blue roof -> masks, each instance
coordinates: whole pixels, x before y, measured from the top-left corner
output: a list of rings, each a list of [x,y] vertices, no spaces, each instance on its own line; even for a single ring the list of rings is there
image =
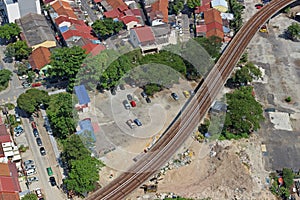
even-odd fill
[[[83,85],[78,85],[80,86],[76,86],[74,87],[75,93],[78,99],[80,105],[82,105],[90,103],[90,99],[86,90],[85,86]]]
[[[223,27],[223,32],[226,33],[230,33],[230,29],[224,26]]]
[[[59,28],[61,32],[62,33],[63,33],[69,30],[69,27],[67,26],[61,26],[63,27],[59,27]]]

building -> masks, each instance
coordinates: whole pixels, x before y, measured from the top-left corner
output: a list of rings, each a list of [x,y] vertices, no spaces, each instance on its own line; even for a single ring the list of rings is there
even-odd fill
[[[55,0],[57,1],[50,2],[51,8],[52,8],[54,12],[49,12],[52,14],[50,14],[53,19],[57,18],[55,17],[63,16],[74,19],[77,19],[77,17],[74,12],[68,1],[60,0]]]
[[[226,13],[228,10],[228,4],[226,0],[212,0],[211,3],[211,7],[214,8],[223,13]]]
[[[0,200],[19,200],[19,192],[21,192],[21,190],[18,179],[18,172],[15,163],[11,162],[7,162],[9,163],[0,163]]]
[[[41,10],[40,1],[38,0],[0,0],[0,11],[2,18],[2,23],[14,23],[16,19],[18,19],[25,16],[30,13],[41,14]]]
[[[36,70],[39,71],[45,66],[50,63],[50,58],[51,54],[48,48],[42,46],[37,48],[36,48],[29,57],[29,62],[32,69],[32,70]]]
[[[26,41],[27,45],[32,48],[35,49],[39,47],[43,47],[48,48],[56,47],[56,40],[54,36],[50,27],[49,27],[47,22],[44,16],[39,14],[30,13],[23,17],[17,20],[16,21],[16,22],[21,29],[21,36],[22,40]]]
[[[168,0],[158,0],[154,1],[150,0],[145,0],[144,5],[145,3],[145,9],[147,14],[148,20],[152,26],[160,25],[164,23],[168,23],[168,4],[169,4]]]
[[[204,12],[204,19],[206,27],[206,32],[205,36],[207,37],[216,36],[222,39],[224,38],[224,34],[223,29],[222,20],[220,11],[217,10],[213,8],[205,11]]]
[[[76,95],[78,100],[78,102],[75,106],[76,109],[83,112],[87,112],[89,110],[90,104],[91,102],[86,89],[84,85],[78,85],[80,86],[75,86],[74,89]]]
[[[124,16],[119,19],[125,24],[125,25],[127,29],[128,30],[129,30],[135,27],[142,26],[140,23],[140,21],[137,17],[133,16]]]
[[[149,51],[153,52],[153,51],[157,52],[158,50],[157,45],[156,47],[155,37],[151,27],[147,26],[143,26],[145,27],[137,27],[130,30],[130,41],[134,48],[140,47],[139,48],[143,51],[141,52],[145,53]]]

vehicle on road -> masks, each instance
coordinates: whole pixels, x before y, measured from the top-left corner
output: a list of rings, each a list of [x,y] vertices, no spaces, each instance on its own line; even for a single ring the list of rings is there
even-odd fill
[[[34,137],[38,137],[39,135],[39,133],[37,129],[35,127],[33,130]]]
[[[18,126],[14,128],[14,132],[17,133],[22,133],[24,131],[22,127],[19,125]]]
[[[183,91],[184,96],[187,98],[191,97],[190,96],[190,93],[187,91]]]
[[[40,188],[36,188],[35,192],[38,198],[42,198],[43,196]]]
[[[133,99],[132,95],[131,94],[127,94],[127,97],[128,101],[132,101]]]
[[[45,148],[44,147],[40,147],[40,154],[43,156],[47,155],[46,154]]]
[[[175,93],[171,93],[171,95],[173,98],[173,99],[177,101],[178,99],[179,101],[179,98],[177,94]]]
[[[49,168],[46,168],[48,176],[52,176],[53,174],[52,168],[51,167],[47,167]]]
[[[151,99],[148,97],[146,97],[146,101],[147,103],[151,103]]]
[[[55,177],[51,176],[49,179],[49,180],[51,184],[51,186],[56,186],[57,185],[56,182]]]
[[[30,184],[35,181],[38,181],[38,178],[34,176],[35,177],[31,177],[27,178],[27,182]]]
[[[130,105],[128,101],[126,99],[125,101],[124,99],[123,104],[126,110],[127,108],[127,110],[130,109]]]
[[[36,124],[33,120],[31,123],[32,128],[34,129],[38,128],[36,126]]]
[[[147,97],[147,94],[143,91],[141,94],[142,97],[145,98]]]
[[[135,122],[137,126],[142,126],[142,124],[140,120],[139,119],[135,119],[134,122],[134,124]]]
[[[26,175],[28,176],[33,175],[37,173],[35,169],[30,169],[26,171]]]
[[[31,115],[29,118],[29,122],[32,123],[34,120],[33,116]]]
[[[38,146],[42,146],[42,142],[41,138],[37,137],[39,138],[36,138],[36,141]]]

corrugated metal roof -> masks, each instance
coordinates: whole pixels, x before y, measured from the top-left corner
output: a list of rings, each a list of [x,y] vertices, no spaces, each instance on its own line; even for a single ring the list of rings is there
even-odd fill
[[[75,93],[78,99],[80,105],[82,105],[90,103],[90,99],[86,90],[85,86],[83,85],[78,85],[80,86],[76,86],[74,87]]]

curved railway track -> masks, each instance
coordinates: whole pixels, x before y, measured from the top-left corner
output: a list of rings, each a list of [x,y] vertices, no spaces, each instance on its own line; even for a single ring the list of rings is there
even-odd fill
[[[140,186],[152,175],[163,166],[190,135],[190,134],[204,116],[218,93],[222,88],[237,62],[252,38],[261,26],[278,11],[296,0],[273,0],[273,1],[261,9],[248,21],[244,25],[232,40],[221,56],[218,61],[202,83],[192,99],[178,115],[178,116],[167,129],[161,139],[133,166],[126,172],[122,174],[105,187],[98,190],[85,199],[90,200],[119,200],[124,199],[127,195]]]

